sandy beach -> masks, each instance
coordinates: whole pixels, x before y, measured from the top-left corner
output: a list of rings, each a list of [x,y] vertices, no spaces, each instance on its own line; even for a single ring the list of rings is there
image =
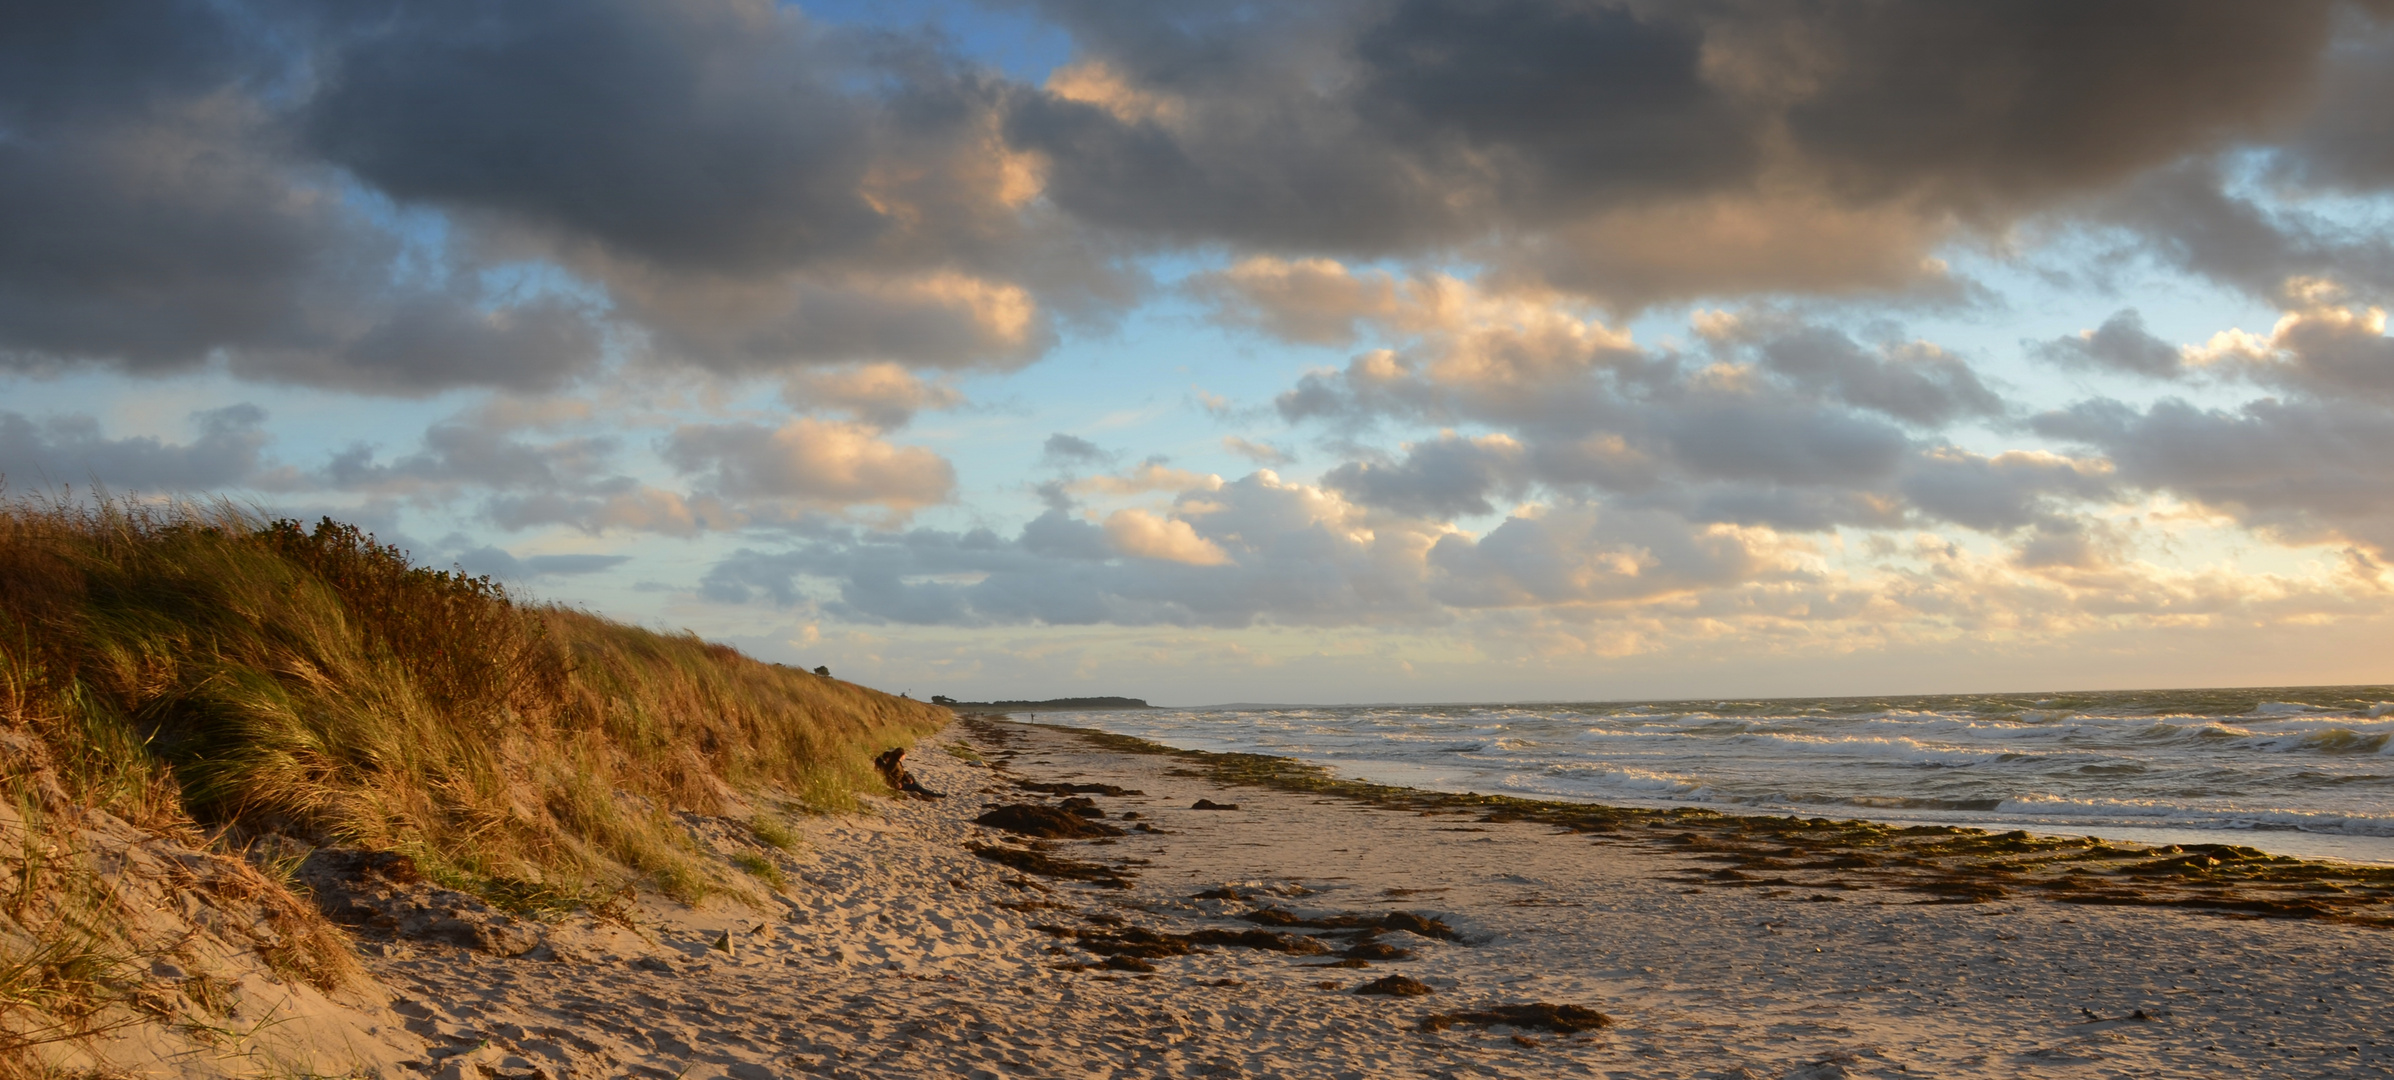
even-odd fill
[[[1120,751],[1054,728],[982,722],[949,728],[907,757],[907,768],[944,799],[879,800],[863,814],[812,821],[772,909],[643,899],[627,921],[575,920],[519,959],[403,940],[367,945],[367,964],[424,1054],[390,1064],[446,1077],[1090,1076],[1423,1077],[2378,1076],[2394,1073],[2386,1029],[2394,935],[2377,926],[2174,908],[2065,904],[2034,897],[1950,903],[1909,889],[1707,886],[1721,864],[1666,844],[1212,782],[1171,757]],[[1020,784],[1079,785],[1119,836],[1013,845],[973,819],[996,805],[1060,802]],[[1109,868],[1101,882],[1027,874],[971,849]],[[1356,993],[1389,975],[1415,983],[1413,996]],[[1536,1003],[1600,1011],[1603,1025],[1574,1008],[1529,1016],[1498,1011]]]

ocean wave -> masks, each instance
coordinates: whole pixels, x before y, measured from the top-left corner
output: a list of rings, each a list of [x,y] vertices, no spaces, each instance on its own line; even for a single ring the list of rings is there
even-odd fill
[[[1729,741],[1753,745],[1776,745],[1813,755],[1890,761],[1930,767],[1960,767],[1994,762],[2010,756],[2020,756],[2020,751],[1934,746],[1906,737],[1846,737],[1801,735],[1778,733],[1758,733],[1738,736]]]
[[[1507,790],[1586,797],[1603,793],[1629,794],[1647,798],[1672,797],[1702,801],[1711,793],[1705,784],[1693,778],[1664,772],[1629,767],[1560,764],[1549,767],[1536,774],[1510,773],[1501,779]]]
[[[2089,826],[2116,825],[2161,826],[2196,829],[2245,830],[2287,830],[2376,837],[2394,837],[2394,816],[2287,808],[2192,807],[2155,800],[2132,800],[2073,798],[2054,796],[2026,796],[2004,800],[1995,810],[2001,814],[2026,815]]]
[[[2257,742],[2256,749],[2275,752],[2305,751],[2342,755],[2367,755],[2394,754],[2394,731],[2365,732],[2339,726],[2286,735]]]

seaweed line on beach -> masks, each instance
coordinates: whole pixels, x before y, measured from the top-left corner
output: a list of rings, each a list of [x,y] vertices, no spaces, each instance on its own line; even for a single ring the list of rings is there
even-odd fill
[[[1324,767],[1268,755],[1187,750],[1109,732],[1051,724],[1034,724],[1116,752],[1176,758],[1183,774],[1217,783],[1337,797],[1394,811],[1465,814],[1482,823],[1531,822],[1604,841],[1658,846],[1725,867],[1682,875],[1690,887],[1783,890],[1785,899],[1831,903],[1868,890],[1901,890],[1926,903],[1973,903],[2033,899],[2080,905],[2180,907],[2245,918],[2315,919],[2382,928],[2394,927],[2394,868],[2302,860],[2229,844],[2143,846],[2085,837],[2045,836],[1948,826],[1897,826],[1861,820],[1732,814],[1701,807],[1637,808],[1425,790],[1339,778]],[[1002,731],[992,717],[968,716],[960,719],[977,732]]]

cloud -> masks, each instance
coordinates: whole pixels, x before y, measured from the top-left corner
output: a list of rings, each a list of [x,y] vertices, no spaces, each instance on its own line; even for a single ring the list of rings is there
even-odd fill
[[[1477,541],[1455,533],[1442,537],[1428,554],[1432,596],[1443,602],[1466,607],[1518,607],[1657,599],[1680,593],[1734,585],[1792,570],[1776,550],[1783,545],[1770,532],[1722,525],[1694,528],[1671,514],[1604,513],[1584,505],[1530,517],[1511,517]]]
[[[2370,297],[2394,297],[2394,245],[2381,231],[2349,228],[2292,204],[2269,203],[2230,190],[2230,179],[2214,161],[2195,161],[2145,175],[2092,209],[2096,218],[2126,231],[2132,237],[2128,248],[2171,266],[2218,281],[2270,302],[2295,307],[2309,283],[2330,280]]]
[[[466,488],[552,492],[588,489],[621,481],[612,471],[618,442],[606,437],[572,437],[541,443],[525,441],[486,413],[471,413],[429,425],[416,451],[383,463],[374,448],[360,443],[335,454],[313,479],[322,486],[345,491],[402,494],[444,498]]]
[[[2394,38],[2381,10],[2375,27],[2352,26],[2332,52],[2317,106],[2283,142],[2274,165],[2279,177],[2313,187],[2359,193],[2381,192],[2394,184],[2394,120],[2390,120],[2382,103],[2394,99]]]
[[[784,382],[782,397],[793,408],[803,410],[831,409],[848,412],[859,421],[884,429],[904,426],[919,410],[952,408],[964,402],[961,393],[946,384],[927,383],[897,364],[885,362],[836,370],[800,372]]]
[[[1096,493],[1117,496],[1129,496],[1152,492],[1209,491],[1218,489],[1222,483],[1220,477],[1171,467],[1160,459],[1150,458],[1126,473],[1118,475],[1101,474],[1074,481],[1068,485],[1068,490],[1079,493]]]
[[[1283,340],[1311,344],[1343,345],[1355,341],[1365,320],[1385,320],[1412,306],[1401,303],[1394,278],[1384,273],[1355,275],[1342,263],[1326,258],[1291,260],[1255,255],[1222,270],[1197,275],[1187,285],[1190,292],[1213,308],[1217,321],[1262,331]]]
[[[1392,257],[1478,264],[1506,296],[1559,291],[1616,312],[1679,297],[1955,288],[1933,250],[1968,232],[1991,237],[2037,213],[2096,214],[2161,257],[2261,292],[2300,274],[2381,290],[2394,281],[2387,245],[2225,194],[2211,155],[2286,137],[2274,160],[2300,183],[2358,190],[2383,179],[2367,153],[2386,32],[2314,0],[2253,7],[2152,2],[2094,15],[2061,5],[1992,6],[1397,0],[1230,14],[1053,1],[1036,9],[1074,41],[1075,57],[1035,88],[963,59],[935,34],[828,25],[768,0],[432,2],[311,8],[233,0],[171,3],[136,18],[114,3],[77,5],[22,22],[0,47],[0,200],[14,208],[0,252],[0,366],[30,372],[97,364],[147,374],[221,363],[242,377],[410,396],[461,386],[554,391],[623,358],[751,376],[819,366],[1014,367],[1045,354],[1069,325],[1104,325],[1147,287],[1136,258],[1171,248],[1228,252],[1232,267],[1190,285],[1225,318],[1295,340],[1335,344],[1434,305],[1413,294],[1446,288],[1434,276],[1352,272],[1331,259]],[[871,423],[933,404],[881,404]]]
[[[1290,257],[1284,288],[1325,294],[1291,308],[1234,297],[1233,314],[1297,339],[1336,342],[1345,329],[1331,311],[1374,299],[1310,268],[1321,254],[1368,257],[1466,247],[1504,269],[1623,307],[1683,296],[1904,288],[1943,274],[1925,255],[1959,229],[1990,229],[2209,149],[2285,128],[2302,115],[2335,25],[2330,3],[2311,1],[2268,11],[2152,2],[2098,14],[2057,6],[1647,4],[1429,1],[1323,5],[1247,17],[1115,10],[1062,0],[1041,7],[1073,33],[1083,55],[1039,93],[1018,96],[1006,116],[1009,141],[1043,158],[1047,197],[1080,220],[1173,244],[1216,242]]]
[[[743,423],[685,425],[674,430],[660,449],[664,459],[683,474],[696,476],[712,491],[730,499],[780,501],[816,506],[879,505],[901,513],[951,499],[956,481],[952,465],[931,450],[888,443],[869,425],[800,416],[777,428]]]
[[[1041,459],[1043,463],[1055,467],[1066,468],[1083,465],[1106,463],[1116,456],[1087,440],[1065,433],[1054,433],[1044,442]]]
[[[2355,398],[2394,406],[2394,340],[2387,336],[2387,318],[2384,309],[2315,304],[2285,314],[2266,338],[2239,331],[2222,332],[2195,353],[2198,360],[2215,369],[2276,387],[2325,398]]]
[[[1527,479],[1527,462],[1523,445],[1504,434],[1467,438],[1448,433],[1435,440],[1406,445],[1404,458],[1397,463],[1349,462],[1326,473],[1321,483],[1359,504],[1389,509],[1401,514],[1444,520],[1466,515],[1493,513],[1489,496],[1502,493],[1520,495]]]
[[[1820,391],[1834,399],[1922,427],[1939,427],[1962,418],[1999,415],[2003,402],[1979,380],[1966,362],[1930,343],[1918,341],[1889,344],[1868,351],[1842,331],[1767,314],[1747,317],[1713,316],[1698,326],[1712,342],[1745,348],[1761,366],[1783,376],[1799,387]]]
[[[1219,566],[1230,561],[1229,556],[1214,542],[1198,535],[1188,521],[1162,518],[1142,510],[1133,508],[1114,511],[1104,522],[1104,534],[1114,550],[1133,557],[1202,566]]]
[[[468,573],[518,581],[547,576],[575,576],[603,572],[630,560],[628,556],[597,554],[555,554],[518,557],[501,548],[486,545],[461,551],[455,557],[456,564]]]
[[[1296,460],[1293,454],[1277,446],[1232,435],[1227,435],[1222,438],[1223,449],[1263,466],[1281,467],[1291,464]]]
[[[264,430],[267,413],[254,405],[242,404],[191,414],[198,436],[183,444],[169,443],[153,436],[107,437],[98,421],[85,415],[53,416],[37,420],[13,411],[0,411],[0,476],[21,492],[63,485],[103,485],[125,493],[198,492],[250,485],[268,468],[261,452],[270,439]]]
[[[996,131],[1005,86],[946,55],[928,37],[819,29],[794,10],[754,1],[370,5],[318,10],[237,1],[170,4],[136,19],[112,4],[78,5],[28,21],[0,50],[0,111],[12,136],[0,144],[0,197],[17,208],[0,251],[0,364],[29,371],[98,363],[149,374],[221,361],[245,377],[415,396],[458,385],[545,391],[592,372],[611,351],[735,372],[879,360],[938,366],[1023,363],[1052,343],[1056,317],[1094,317],[1126,300],[1138,276],[1030,208],[1037,177]]]
[[[2038,451],[2009,451],[1988,458],[1949,447],[1940,447],[1918,455],[1907,466],[1897,487],[1910,504],[1928,516],[1987,532],[2006,532],[2032,523],[2043,524],[2059,521],[2069,504],[2109,499],[2117,493],[2109,462],[2075,459]]]
[[[2098,449],[2112,461],[2122,485],[2170,493],[2232,515],[2246,526],[2301,544],[2348,537],[2382,551],[2394,544],[2394,448],[2394,412],[2360,402],[2340,400],[2283,400],[2264,398],[2233,409],[2208,409],[2170,398],[2143,409],[2101,398],[2035,417],[2034,428],[2044,435]]]
[[[2026,343],[2032,355],[2061,365],[2165,379],[2177,377],[2182,371],[2180,350],[2149,333],[2137,309],[2125,308],[2095,329],[2047,341]]]

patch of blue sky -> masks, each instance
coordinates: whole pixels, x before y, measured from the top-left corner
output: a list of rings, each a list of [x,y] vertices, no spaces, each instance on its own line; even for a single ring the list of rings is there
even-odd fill
[[[811,0],[803,4],[789,4],[819,23],[904,31],[929,30],[966,58],[998,70],[1015,79],[1036,84],[1044,81],[1053,69],[1069,61],[1074,51],[1070,35],[1022,10],[960,0]]]

